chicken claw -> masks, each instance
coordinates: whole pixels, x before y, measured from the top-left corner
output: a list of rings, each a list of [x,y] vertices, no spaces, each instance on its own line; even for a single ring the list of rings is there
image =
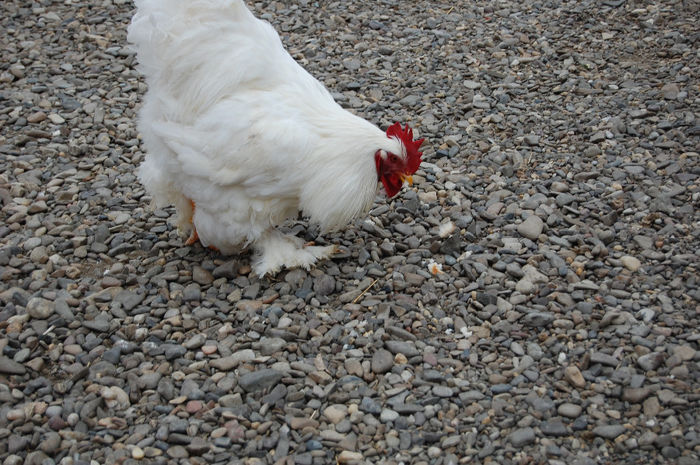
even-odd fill
[[[189,238],[185,242],[185,246],[190,246],[194,244],[199,240],[199,236],[197,232],[196,228],[193,222],[194,214],[196,206],[193,200],[189,200],[192,209],[192,213],[190,217],[189,222],[191,226],[191,232]]]
[[[185,246],[190,246],[196,243],[199,239],[199,237],[196,229],[193,224],[192,229],[192,230],[189,237],[188,238],[185,242]]]

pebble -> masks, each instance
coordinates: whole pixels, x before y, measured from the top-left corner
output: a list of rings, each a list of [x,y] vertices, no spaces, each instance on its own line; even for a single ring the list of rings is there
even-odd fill
[[[28,315],[33,318],[40,319],[46,319],[50,317],[54,312],[55,308],[52,302],[46,299],[41,298],[37,297],[33,297],[28,301],[26,309]]]
[[[677,345],[673,350],[673,355],[677,357],[683,361],[689,361],[695,358],[697,352],[694,348],[689,345]]]
[[[663,353],[654,352],[640,356],[637,360],[637,365],[645,371],[651,371],[655,370],[664,362],[665,356]]]
[[[586,382],[582,374],[577,366],[571,365],[566,367],[564,374],[568,382],[573,386],[577,388],[582,388],[586,386]]]
[[[651,393],[650,388],[646,387],[640,387],[636,388],[628,388],[624,389],[622,397],[623,400],[633,403],[638,403],[642,401],[648,397]]]
[[[131,450],[131,457],[137,460],[142,460],[145,456],[144,450],[137,446],[134,446]]]
[[[542,433],[548,436],[567,436],[569,433],[565,425],[560,420],[554,419],[555,420],[545,421],[541,422],[539,426]]]
[[[557,409],[559,415],[569,418],[576,418],[580,415],[582,411],[582,406],[575,404],[566,402],[561,404]]]
[[[336,406],[332,405],[324,409],[323,413],[332,423],[337,424],[346,418],[347,412],[344,406]]]
[[[22,375],[26,373],[26,369],[24,365],[4,356],[0,356],[0,373],[15,375]]]
[[[390,352],[384,349],[380,349],[373,354],[371,362],[371,368],[374,373],[381,374],[388,372],[392,367],[394,362],[394,358]]]
[[[642,266],[641,262],[638,258],[631,256],[626,255],[620,258],[620,261],[625,268],[632,272],[638,271]]]
[[[529,444],[535,441],[535,433],[534,429],[528,427],[515,430],[509,435],[509,439],[511,443],[514,447],[521,447],[527,444]]]
[[[243,349],[229,356],[211,360],[209,363],[215,369],[223,371],[229,371],[231,370],[240,364],[251,361],[255,358],[255,354],[253,350],[249,349]]]
[[[274,386],[285,374],[273,369],[262,369],[247,373],[239,378],[239,385],[245,390],[249,392],[265,389]]]
[[[532,240],[536,240],[542,232],[544,225],[543,221],[539,217],[535,215],[529,215],[523,222],[518,225],[517,230],[521,235],[528,238]]]
[[[610,440],[614,439],[626,431],[626,429],[623,425],[615,424],[610,425],[604,425],[598,426],[593,429],[593,434]]]
[[[339,463],[345,463],[349,464],[361,461],[363,459],[363,455],[361,453],[344,450],[337,455],[336,460]]]

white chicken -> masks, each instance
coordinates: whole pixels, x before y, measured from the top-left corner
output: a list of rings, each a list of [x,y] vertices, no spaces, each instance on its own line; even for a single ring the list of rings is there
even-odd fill
[[[308,267],[334,253],[335,246],[311,246],[297,237],[283,234],[276,227],[301,213],[326,231],[335,230],[370,209],[380,180],[391,198],[420,166],[422,139],[414,141],[411,129],[394,123],[385,133],[372,124],[338,106],[326,88],[299,65],[284,49],[279,36],[270,24],[255,18],[241,0],[136,0],[137,11],[128,30],[128,38],[136,47],[139,69],[145,76],[148,88],[140,114],[139,128],[148,154],[139,169],[139,179],[158,206],[174,205],[178,213],[177,227],[189,235],[188,245],[198,241],[227,255],[252,245],[255,251],[253,271],[261,276],[279,271],[283,267]]]

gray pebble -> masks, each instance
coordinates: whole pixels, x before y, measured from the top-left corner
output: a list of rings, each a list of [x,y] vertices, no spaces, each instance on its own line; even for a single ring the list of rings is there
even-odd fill
[[[28,314],[33,318],[42,319],[46,319],[50,317],[54,312],[54,304],[49,300],[37,297],[33,297],[28,301],[26,309]]]
[[[535,431],[530,427],[518,429],[512,432],[508,437],[511,443],[515,447],[521,447],[527,444],[529,444],[535,441]]]
[[[626,431],[626,428],[622,425],[616,424],[611,425],[606,425],[598,426],[593,429],[593,433],[598,436],[608,439],[614,439]]]
[[[535,215],[529,215],[523,222],[518,225],[517,230],[521,235],[528,238],[532,240],[536,240],[542,232],[544,225],[543,221],[539,217]]]
[[[371,364],[371,368],[374,373],[381,374],[385,373],[391,369],[394,363],[394,358],[392,354],[386,350],[380,349],[375,352],[372,356]]]
[[[266,389],[275,385],[284,375],[283,373],[273,369],[261,369],[245,374],[239,378],[239,384],[246,392],[253,392],[259,390]]]

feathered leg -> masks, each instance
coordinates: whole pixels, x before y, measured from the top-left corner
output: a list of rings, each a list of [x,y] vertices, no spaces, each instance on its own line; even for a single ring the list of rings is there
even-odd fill
[[[271,230],[255,242],[256,257],[253,264],[253,271],[261,277],[268,273],[276,274],[282,267],[291,268],[300,267],[308,269],[318,261],[329,257],[338,250],[335,245],[327,246],[309,246],[304,244],[303,240],[297,237],[283,234],[276,230]]]

